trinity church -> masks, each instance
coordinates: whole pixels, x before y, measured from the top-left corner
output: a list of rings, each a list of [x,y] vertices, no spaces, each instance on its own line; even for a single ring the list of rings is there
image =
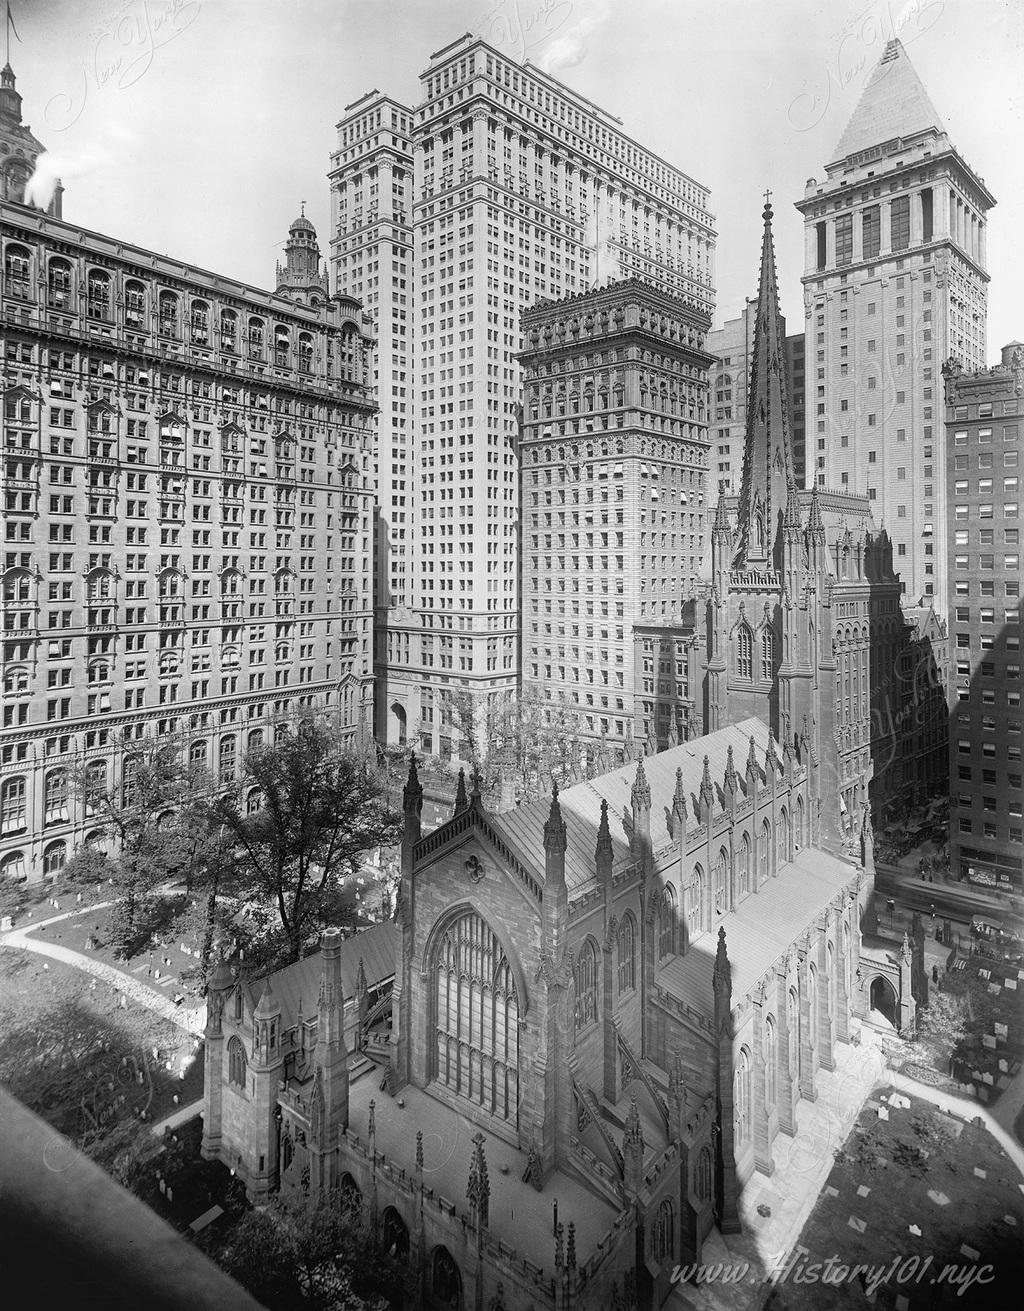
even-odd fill
[[[674,1267],[696,1261],[711,1230],[738,1232],[742,1187],[755,1171],[771,1175],[776,1138],[799,1134],[800,1102],[815,1100],[817,1080],[871,1009],[885,1011],[898,1028],[912,1022],[923,979],[919,944],[896,949],[874,937],[869,679],[900,627],[899,586],[885,534],[875,532],[866,498],[795,487],[771,221],[766,205],[743,480],[738,503],[717,502],[705,612],[707,656],[706,734],[501,814],[485,810],[478,777],[461,781],[451,818],[426,836],[421,831],[422,790],[413,760],[405,789],[401,892],[395,921],[346,940],[329,930],[321,953],[264,980],[241,982],[222,966],[210,986],[203,1152],[235,1168],[257,1200],[279,1189],[341,1187],[357,1190],[383,1247],[409,1261],[419,1283],[415,1305],[461,1308],[658,1308],[669,1295]]]

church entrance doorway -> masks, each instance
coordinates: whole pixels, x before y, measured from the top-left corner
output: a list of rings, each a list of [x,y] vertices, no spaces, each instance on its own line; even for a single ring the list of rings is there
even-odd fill
[[[897,1018],[897,997],[892,982],[878,975],[870,984],[870,1006],[873,1020],[883,1019],[894,1029],[898,1027]]]

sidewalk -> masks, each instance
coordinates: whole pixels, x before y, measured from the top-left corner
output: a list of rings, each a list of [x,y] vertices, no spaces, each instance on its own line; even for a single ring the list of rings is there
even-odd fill
[[[62,913],[43,920],[35,920],[0,935],[0,947],[20,948],[72,966],[110,985],[114,991],[119,992],[145,1008],[153,1011],[194,1036],[202,1036],[205,1030],[206,1014],[205,1002],[193,1007],[176,1006],[169,997],[104,962],[56,944],[29,936],[42,927],[99,909],[111,903],[94,903],[89,906]]]
[[[886,1077],[879,1036],[864,1025],[860,1047],[837,1045],[835,1071],[818,1073],[819,1096],[814,1103],[800,1102],[797,1109],[798,1137],[777,1136],[773,1148],[774,1173],[770,1178],[755,1172],[743,1187],[740,1199],[741,1234],[724,1236],[715,1227],[703,1245],[702,1264],[722,1263],[734,1267],[749,1263],[749,1275],[738,1283],[677,1284],[665,1305],[673,1311],[753,1311],[762,1304],[773,1286],[764,1277],[778,1267],[797,1240],[834,1165],[833,1151],[844,1143],[873,1088]],[[758,1207],[766,1209],[770,1214],[759,1215]]]
[[[969,1121],[980,1120],[988,1131],[1013,1162],[1019,1173],[1024,1177],[1024,1149],[1012,1134],[1012,1120],[1010,1132],[999,1122],[998,1109],[1005,1098],[1015,1098],[1018,1109],[1024,1098],[1024,1089],[1019,1073],[1012,1086],[1005,1092],[993,1111],[976,1101],[923,1084],[896,1071],[889,1071],[888,1078],[893,1087],[912,1096],[930,1101],[944,1112]]]
[[[187,1105],[179,1107],[172,1113],[151,1126],[151,1133],[155,1136],[161,1138],[166,1130],[175,1129],[203,1112],[205,1099],[201,1098]]]

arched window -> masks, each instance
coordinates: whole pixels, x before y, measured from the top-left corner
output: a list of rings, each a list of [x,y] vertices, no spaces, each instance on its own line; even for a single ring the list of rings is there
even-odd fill
[[[210,325],[209,306],[205,301],[197,299],[192,301],[190,321],[191,333],[191,340],[193,344],[205,346],[209,345]]]
[[[765,681],[772,681],[774,669],[774,640],[772,628],[767,625],[762,632],[761,653],[761,678]]]
[[[253,358],[262,359],[264,354],[265,330],[264,322],[260,319],[251,316],[248,326],[248,355]]]
[[[219,771],[220,779],[223,783],[233,778],[235,773],[236,753],[236,740],[233,734],[221,738],[219,749]]]
[[[66,821],[68,817],[68,775],[64,769],[50,771],[46,776],[44,783],[44,818],[47,823]]]
[[[146,292],[144,284],[138,281],[128,280],[125,284],[124,298],[125,302],[125,323],[127,327],[136,328],[143,328],[145,324]]]
[[[43,855],[43,868],[45,877],[54,878],[63,870],[66,860],[67,849],[66,844],[62,839],[51,843],[45,848]]]
[[[675,1220],[672,1200],[667,1198],[661,1202],[656,1213],[652,1234],[652,1255],[655,1261],[661,1263],[673,1261],[675,1256]]]
[[[23,832],[27,826],[26,780],[22,775],[4,781],[0,786],[0,833],[7,834]]]
[[[790,822],[788,812],[784,806],[780,813],[776,834],[777,840],[777,850],[776,854],[777,868],[790,859],[789,845],[790,833]]]
[[[737,1144],[743,1145],[749,1138],[751,1129],[751,1063],[749,1049],[744,1045],[740,1051],[735,1073],[734,1086],[735,1118],[736,1136]]]
[[[247,738],[247,750],[251,751],[263,745],[263,740],[264,736],[262,728],[256,728],[249,731]]]
[[[439,1246],[434,1251],[431,1264],[431,1292],[436,1305],[458,1309],[462,1307],[462,1281],[459,1269],[455,1261],[445,1247]]]
[[[159,293],[158,306],[159,332],[161,336],[177,337],[179,333],[179,297],[173,292],[165,290]]]
[[[109,275],[98,270],[90,270],[87,276],[87,316],[105,320],[109,318],[111,293],[110,294],[111,282]]]
[[[228,309],[223,309],[220,316],[220,343],[223,350],[234,353],[237,349],[238,316],[235,311]]]
[[[762,827],[759,857],[759,886],[763,884],[769,879],[771,870],[771,854],[772,830],[770,821],[765,818]]]
[[[729,900],[728,895],[728,880],[729,858],[727,850],[722,846],[715,862],[713,878],[716,914],[724,914],[728,909]]]
[[[808,1041],[812,1051],[816,1051],[818,1044],[819,1019],[820,1013],[818,984],[819,986],[818,972],[814,964],[809,962],[808,971],[808,977],[809,1005],[808,1009],[809,1027]]]
[[[829,1024],[833,1022],[838,1012],[838,984],[836,975],[834,946],[828,941],[826,949],[826,967],[827,973],[826,982],[828,1013]]]
[[[197,769],[205,768],[207,763],[207,742],[200,740],[191,743],[189,751],[189,759],[191,767]]]
[[[275,363],[280,366],[285,366],[289,363],[290,335],[289,329],[282,325],[276,325],[274,335],[274,349]]]
[[[434,1076],[452,1092],[473,1102],[499,1118],[516,1124],[518,1109],[518,1045],[519,999],[512,969],[500,943],[490,926],[476,912],[466,911],[445,929],[433,953],[435,1024]]]
[[[300,372],[311,373],[313,369],[313,361],[314,355],[312,337],[307,333],[301,333],[298,342],[298,360]]]
[[[691,942],[703,931],[703,914],[704,876],[702,868],[698,865],[694,869],[694,874],[686,894],[687,900],[686,908],[688,937]]]
[[[98,808],[107,789],[107,768],[104,761],[94,761],[86,766],[84,780],[84,795],[87,814],[93,813]]]
[[[765,1021],[764,1040],[765,1082],[765,1106],[770,1109],[775,1105],[777,1093],[777,1034],[775,1022],[772,1016],[767,1016]]]
[[[740,624],[736,636],[736,670],[738,677],[751,680],[753,667],[752,654],[752,636],[749,627],[745,624]]]
[[[749,836],[745,832],[742,836],[739,856],[740,866],[740,892],[747,893],[751,891],[752,864],[751,857],[751,846]]]
[[[696,1167],[695,1190],[698,1198],[702,1201],[708,1201],[712,1195],[712,1161],[710,1148],[705,1146],[700,1153]]]
[[[800,851],[804,844],[805,805],[802,795],[798,795],[796,805],[796,822],[794,832],[794,854]]]
[[[620,924],[618,932],[618,985],[620,993],[634,989],[636,985],[635,938],[635,927],[632,915],[627,913]]]
[[[381,1220],[382,1247],[384,1252],[392,1258],[402,1259],[407,1257],[409,1250],[409,1231],[402,1217],[394,1207],[389,1206],[384,1210]]]
[[[676,896],[674,890],[670,884],[665,886],[659,905],[658,944],[660,958],[675,953]]]
[[[27,668],[23,666],[12,666],[5,670],[3,684],[5,695],[15,695],[27,692],[29,688],[29,677]]]
[[[9,853],[0,858],[0,877],[16,882],[24,882],[26,877],[24,853],[20,849]]]
[[[796,990],[791,987],[787,993],[788,1066],[790,1077],[795,1079],[798,1069],[799,1032],[800,1026],[799,1003]]]
[[[48,267],[48,303],[51,308],[60,309],[66,309],[70,307],[71,299],[71,266],[66,260],[55,258],[50,261]]]
[[[245,1049],[239,1037],[235,1035],[230,1040],[228,1046],[228,1074],[230,1083],[244,1090],[246,1083],[247,1063]]]
[[[32,582],[31,575],[26,571],[19,571],[7,574],[4,580],[3,589],[3,600],[8,603],[22,603],[31,601],[31,592]]]
[[[574,971],[575,991],[575,1015],[577,1032],[581,1031],[597,1020],[598,1009],[597,1002],[597,981],[598,977],[596,952],[592,942],[586,941],[583,946]]]
[[[247,795],[246,804],[246,811],[247,815],[253,815],[259,812],[262,807],[262,791],[258,788],[251,788]]]
[[[5,285],[9,295],[27,299],[31,278],[31,256],[27,248],[12,243],[5,249],[4,260]]]

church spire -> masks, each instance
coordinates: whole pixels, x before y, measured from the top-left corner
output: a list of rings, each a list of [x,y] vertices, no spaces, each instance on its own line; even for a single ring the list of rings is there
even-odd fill
[[[779,305],[772,226],[771,194],[766,192],[759,290],[748,398],[741,493],[739,499],[737,564],[760,563],[767,567],[780,567],[776,549],[780,514],[786,509],[789,489],[794,483],[794,466],[785,377],[784,337]]]

